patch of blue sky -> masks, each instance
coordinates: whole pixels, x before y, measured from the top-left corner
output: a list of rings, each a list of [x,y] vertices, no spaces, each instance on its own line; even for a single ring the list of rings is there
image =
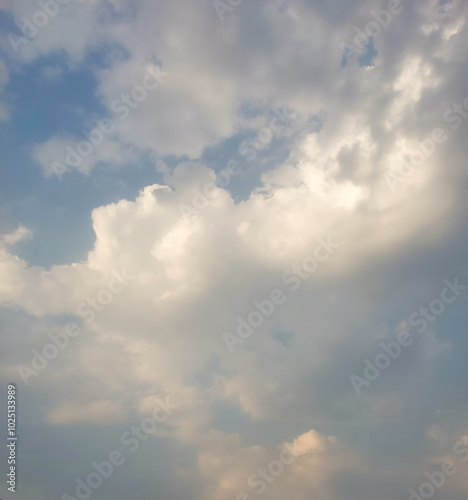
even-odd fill
[[[35,238],[17,244],[18,255],[34,265],[50,266],[53,262],[62,264],[84,259],[92,247],[94,236],[90,222],[91,211],[95,207],[124,198],[133,199],[145,185],[161,181],[161,176],[156,170],[152,158],[143,152],[130,168],[123,166],[116,169],[100,163],[93,170],[92,176],[84,176],[76,171],[66,175],[61,184],[55,176],[45,178],[38,163],[31,156],[31,145],[43,143],[55,135],[69,134],[79,136],[89,123],[89,116],[106,117],[107,111],[95,94],[97,84],[93,71],[89,68],[103,65],[105,54],[96,52],[89,57],[88,64],[78,70],[69,71],[63,58],[59,54],[33,63],[12,74],[6,89],[11,108],[11,120],[0,124],[0,144],[3,167],[0,171],[0,189],[1,203],[9,206],[0,230],[13,230],[21,223],[33,231]],[[44,76],[43,69],[45,65],[52,68],[62,68],[61,78],[49,80]]]

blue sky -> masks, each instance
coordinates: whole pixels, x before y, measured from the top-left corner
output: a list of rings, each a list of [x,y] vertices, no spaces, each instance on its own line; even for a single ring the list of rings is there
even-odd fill
[[[468,272],[466,224],[468,95],[467,55],[468,7],[463,0],[412,2],[408,0],[272,0],[246,1],[59,0],[0,0],[0,329],[0,410],[6,414],[7,383],[17,386],[19,440],[16,485],[0,482],[2,499],[43,500],[151,498],[217,500],[283,499],[358,500],[409,498],[465,499],[468,492],[468,414],[466,381]],[[11,41],[27,23],[36,32],[15,51]],[[7,451],[0,452],[0,471],[6,475]],[[449,462],[457,473],[440,475]]]

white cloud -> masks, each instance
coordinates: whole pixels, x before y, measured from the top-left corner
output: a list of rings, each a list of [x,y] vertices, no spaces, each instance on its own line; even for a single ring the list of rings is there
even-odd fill
[[[102,143],[96,146],[92,146],[85,151],[91,152],[85,156],[76,153],[81,142],[86,141],[90,144],[85,137],[60,136],[58,137],[53,137],[41,144],[35,144],[32,149],[32,157],[41,165],[43,173],[46,177],[55,176],[61,180],[67,175],[75,171],[87,175],[89,175],[92,170],[98,163],[103,162],[111,165],[117,167],[131,161],[136,161],[138,157],[136,150],[131,146],[125,145],[118,141],[115,137],[105,138]]]
[[[70,401],[62,404],[57,408],[51,411],[47,417],[48,423],[62,425],[71,423],[82,422],[89,422],[100,425],[108,425],[122,420],[126,413],[121,404],[117,402],[108,400],[102,400],[89,403],[84,405]]]
[[[13,245],[23,240],[27,239],[32,238],[32,232],[28,229],[21,225],[12,233],[3,236],[2,240],[5,245]]]

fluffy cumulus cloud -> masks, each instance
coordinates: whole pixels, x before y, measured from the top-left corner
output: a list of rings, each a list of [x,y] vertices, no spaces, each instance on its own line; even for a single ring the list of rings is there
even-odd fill
[[[16,380],[40,428],[65,433],[90,446],[76,448],[77,471],[59,468],[60,480],[40,489],[39,500],[75,490],[75,476],[86,477],[86,465],[105,456],[94,447],[96,438],[115,448],[132,425],[157,426],[135,442],[157,440],[161,447],[147,445],[141,456],[145,464],[132,485],[143,492],[158,490],[152,464],[171,460],[169,497],[217,500],[280,499],[387,499],[421,494],[420,486],[449,459],[459,472],[445,477],[442,495],[449,500],[467,497],[466,454],[459,443],[466,443],[466,414],[462,325],[466,323],[466,221],[468,94],[466,84],[467,4],[461,0],[406,2],[380,26],[375,12],[400,2],[277,1],[239,2],[219,17],[211,2],[77,1],[63,4],[43,28],[7,56],[3,72],[24,70],[60,54],[71,72],[90,65],[103,120],[110,119],[90,154],[69,166],[65,159],[81,140],[74,130],[59,129],[28,146],[50,184],[73,169],[92,177],[97,163],[113,167],[137,163],[147,152],[160,181],[140,186],[139,194],[97,204],[90,214],[95,243],[80,261],[46,267],[30,263],[15,250],[34,234],[22,225],[0,238],[0,314],[6,326],[1,367],[2,379]],[[227,143],[265,130],[264,114],[281,107],[296,117],[293,132],[278,138],[273,131],[257,148],[254,162]],[[20,28],[39,8],[35,2],[2,2],[0,6]],[[372,45],[359,49],[354,39],[374,19]],[[267,168],[262,163],[267,147],[287,152]],[[140,88],[163,73],[165,77],[139,101]],[[119,499],[127,490],[112,491],[111,479],[98,493]],[[34,480],[22,473],[26,493],[34,491]],[[250,185],[250,171],[259,165],[258,183]],[[122,478],[133,477],[123,464]],[[85,122],[97,123],[95,113]],[[237,197],[236,187],[248,195]]]

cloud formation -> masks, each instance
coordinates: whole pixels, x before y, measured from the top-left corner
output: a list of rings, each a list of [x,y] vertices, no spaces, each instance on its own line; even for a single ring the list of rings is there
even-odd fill
[[[85,70],[93,75],[99,112],[79,111],[88,130],[116,114],[116,107],[142,82],[149,67],[168,73],[167,79],[137,105],[129,104],[126,119],[72,169],[97,183],[97,164],[110,176],[126,170],[136,174],[146,160],[151,163],[154,180],[139,186],[139,193],[97,203],[89,215],[95,242],[82,259],[44,268],[20,257],[19,246],[36,232],[20,225],[0,238],[0,316],[6,324],[1,367],[2,379],[22,381],[17,366],[31,366],[33,354],[72,321],[81,328],[79,335],[67,335],[68,344],[22,389],[38,424],[27,421],[26,428],[70,433],[65,443],[84,442],[74,459],[84,467],[95,459],[95,429],[100,428],[102,442],[117,440],[123,430],[151,414],[158,399],[169,394],[181,406],[141,452],[141,495],[158,488],[151,463],[172,463],[167,475],[177,486],[162,484],[168,499],[248,500],[262,494],[270,500],[315,498],[329,500],[403,497],[423,480],[426,468],[440,465],[456,441],[467,434],[462,327],[466,321],[465,294],[452,304],[359,396],[349,379],[378,354],[382,342],[389,344],[410,328],[409,316],[441,294],[444,281],[456,279],[468,286],[466,255],[466,131],[468,115],[466,81],[467,5],[462,1],[405,2],[403,15],[393,18],[371,42],[375,55],[351,57],[341,47],[386,4],[368,0],[347,2],[310,0],[242,2],[221,22],[210,2],[77,1],[62,6],[39,32],[7,55],[0,69],[0,83],[13,116],[18,105],[9,100],[8,80],[35,65],[62,68],[59,75],[43,70],[57,86],[69,75]],[[65,189],[81,176],[64,176],[59,184],[54,167],[83,139],[74,125],[40,134],[25,148],[53,189]],[[236,331],[239,322],[279,288],[287,299],[233,353],[227,349],[223,333]],[[255,148],[255,159],[249,162],[242,143],[268,126],[271,110],[284,109],[296,117],[291,134],[273,134]],[[36,2],[2,2],[1,7],[19,29],[38,9]],[[70,491],[77,473],[62,467],[59,481],[40,488],[38,500]],[[457,500],[468,492],[464,473],[447,482],[444,499]],[[332,255],[311,269],[318,241],[337,242]],[[104,296],[117,272],[131,278],[121,292]],[[240,167],[225,186],[219,173],[233,160]],[[34,490],[30,461],[22,475],[26,497]],[[127,490],[112,491],[111,479],[101,498],[125,498]],[[180,208],[196,199],[204,206],[187,214]],[[122,468],[122,478],[131,479],[133,471]]]

